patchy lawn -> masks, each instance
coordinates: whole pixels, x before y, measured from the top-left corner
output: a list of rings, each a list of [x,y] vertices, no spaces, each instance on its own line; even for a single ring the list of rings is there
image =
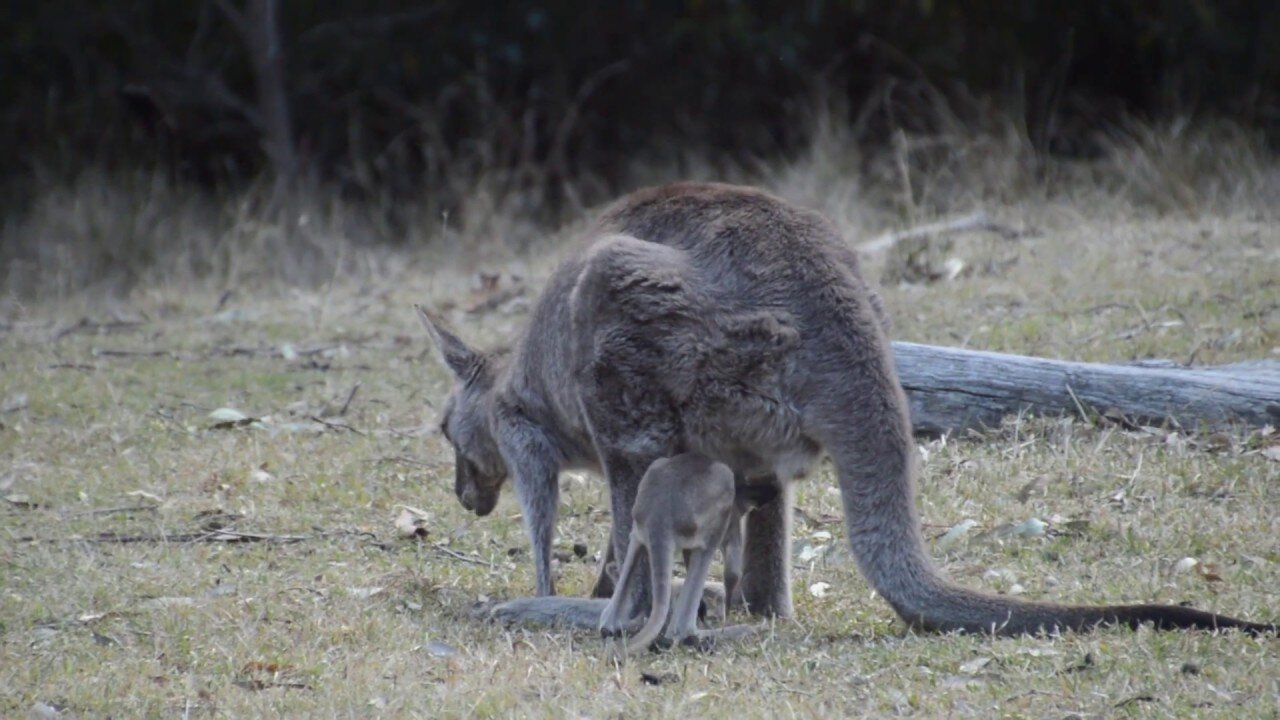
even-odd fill
[[[0,716],[58,707],[77,717],[448,716],[667,717],[672,715],[778,717],[922,716],[1107,717],[1116,715],[1274,717],[1280,706],[1280,641],[1225,634],[1109,631],[1055,638],[994,639],[909,633],[860,578],[843,543],[838,494],[828,468],[798,489],[794,619],[775,623],[761,638],[705,655],[682,651],[645,656],[617,669],[592,633],[508,630],[469,619],[476,599],[530,594],[534,575],[511,493],[488,519],[469,517],[452,496],[452,455],[434,427],[448,384],[411,312],[414,301],[442,307],[465,333],[488,343],[510,336],[551,263],[542,257],[483,268],[522,276],[484,285],[455,268],[398,270],[377,284],[334,284],[322,291],[218,292],[160,287],[115,303],[10,304],[0,323]],[[1145,432],[1057,419],[1012,419],[999,430],[929,442],[919,498],[934,552],[951,575],[969,586],[1064,602],[1177,601],[1256,620],[1280,620],[1280,469],[1273,435],[1245,431],[1209,436]],[[1034,232],[1014,241],[971,235],[922,249],[964,264],[955,280],[884,288],[900,339],[1086,360],[1162,357],[1207,363],[1280,356],[1280,227],[1249,213],[1194,219],[1146,219],[1082,207],[1045,204],[999,208],[1001,218]],[[568,477],[557,541],[561,592],[586,594],[607,527],[605,486],[596,478]],[[424,512],[425,537],[404,538],[393,524],[404,505]],[[867,265],[873,278],[905,260],[892,253]],[[1015,529],[1031,517],[1048,524],[1043,534]],[[942,536],[968,519],[972,529]]]

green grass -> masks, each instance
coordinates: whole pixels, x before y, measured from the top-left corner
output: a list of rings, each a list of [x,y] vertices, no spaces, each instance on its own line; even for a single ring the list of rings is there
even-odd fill
[[[0,334],[0,404],[26,394],[26,406],[0,415],[0,600],[0,716],[22,716],[37,702],[66,706],[75,717],[456,716],[626,717],[702,716],[829,717],[908,715],[923,717],[1275,717],[1280,707],[1280,644],[1231,634],[1124,632],[999,640],[909,633],[857,574],[842,539],[839,498],[828,469],[798,488],[797,552],[823,531],[833,536],[825,556],[794,567],[796,618],[777,622],[760,637],[706,656],[684,651],[640,657],[617,669],[593,634],[507,629],[471,620],[467,611],[478,598],[529,595],[534,582],[517,506],[508,494],[490,518],[470,518],[452,496],[452,456],[433,426],[449,382],[422,339],[411,303],[466,306],[466,283],[451,266],[427,273],[406,263],[377,285],[336,283],[322,292],[239,294],[220,310],[216,291],[158,287],[107,307],[87,299],[8,308]],[[1238,430],[1231,445],[1054,419],[1012,419],[999,430],[928,443],[919,501],[930,539],[967,518],[979,523],[967,537],[934,553],[952,576],[970,586],[1060,601],[1183,601],[1230,614],[1273,621],[1280,617],[1280,465],[1256,451],[1270,440]],[[949,283],[884,288],[900,339],[1077,359],[1122,361],[1153,356],[1213,363],[1280,355],[1280,229],[1248,212],[1166,220],[1083,206],[1030,203],[994,208],[999,216],[1040,231],[1016,242],[966,236],[946,250],[976,270]],[[557,550],[603,547],[608,496],[598,478],[566,479]],[[306,536],[294,543],[90,543],[101,532],[135,535],[197,532],[209,511],[236,513],[235,531]],[[504,310],[451,317],[470,335],[489,341],[508,336],[523,315]],[[391,524],[401,504],[430,513],[426,541],[401,540]],[[574,559],[559,566],[561,592],[583,595],[594,581],[594,563]],[[210,411],[225,406],[265,419],[263,428],[211,429]],[[116,331],[57,332],[82,318],[108,322],[114,313],[139,323]],[[1031,517],[1048,520],[1054,533],[1030,538],[1005,535],[998,528]],[[551,265],[545,256],[517,263],[535,290]],[[333,348],[290,361],[279,354],[284,342],[299,350]],[[340,407],[358,383],[346,415],[309,420]],[[1213,572],[1177,571],[1185,556]],[[103,354],[103,350],[170,353],[160,356]],[[640,673],[676,678],[652,687]],[[819,580],[831,586],[822,598],[808,591]]]

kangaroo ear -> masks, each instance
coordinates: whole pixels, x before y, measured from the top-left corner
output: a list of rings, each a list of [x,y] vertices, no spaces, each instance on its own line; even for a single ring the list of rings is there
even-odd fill
[[[423,325],[449,368],[458,379],[465,379],[470,376],[480,359],[480,355],[468,346],[464,341],[449,330],[434,316],[419,305],[414,305]]]

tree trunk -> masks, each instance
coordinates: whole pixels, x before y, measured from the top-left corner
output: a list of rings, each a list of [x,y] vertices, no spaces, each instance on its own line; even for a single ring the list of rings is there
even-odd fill
[[[237,32],[248,54],[253,72],[257,103],[255,108],[241,110],[260,133],[263,149],[271,164],[276,178],[274,205],[288,198],[297,179],[299,169],[288,94],[279,0],[247,0],[243,9],[230,0],[212,0]]]
[[[936,434],[983,426],[996,427],[1004,416],[1020,412],[1044,415],[1094,413],[1120,416],[1139,424],[1169,424],[1186,429],[1240,423],[1257,426],[1280,425],[1280,362],[1261,360],[1219,366],[1187,368],[1165,360],[1126,365],[1073,362],[901,342],[892,343],[899,377],[909,399],[914,428],[920,434]]]
[[[278,0],[248,0],[247,41],[254,70],[258,104],[263,122],[263,140],[277,177],[277,191],[288,190],[297,178],[298,166],[285,74],[285,56],[280,25],[280,9]]]

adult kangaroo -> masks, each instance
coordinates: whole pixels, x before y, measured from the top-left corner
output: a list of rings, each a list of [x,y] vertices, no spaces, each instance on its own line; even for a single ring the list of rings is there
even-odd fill
[[[861,573],[904,620],[917,628],[1011,635],[1151,622],[1158,628],[1237,628],[1259,634],[1277,628],[1174,605],[1075,606],[1030,602],[968,590],[947,580],[926,553],[914,499],[915,451],[904,393],[897,379],[878,299],[859,275],[856,258],[827,218],[760,191],[718,184],[681,183],[637,191],[611,206],[587,231],[583,246],[559,266],[534,308],[528,326],[509,353],[485,354],[474,350],[424,313],[423,319],[459,382],[444,411],[443,430],[457,452],[457,493],[463,505],[483,516],[492,510],[506,476],[513,476],[533,548],[539,596],[553,595],[551,556],[560,470],[572,467],[599,468],[607,478],[611,499],[613,555],[623,557],[631,530],[631,510],[641,477],[655,459],[692,451],[727,464],[740,479],[780,484],[779,498],[750,514],[743,591],[750,612],[790,615],[790,481],[805,475],[824,452],[834,461],[842,496],[847,535]],[[603,577],[596,594],[609,594],[608,579]]]

